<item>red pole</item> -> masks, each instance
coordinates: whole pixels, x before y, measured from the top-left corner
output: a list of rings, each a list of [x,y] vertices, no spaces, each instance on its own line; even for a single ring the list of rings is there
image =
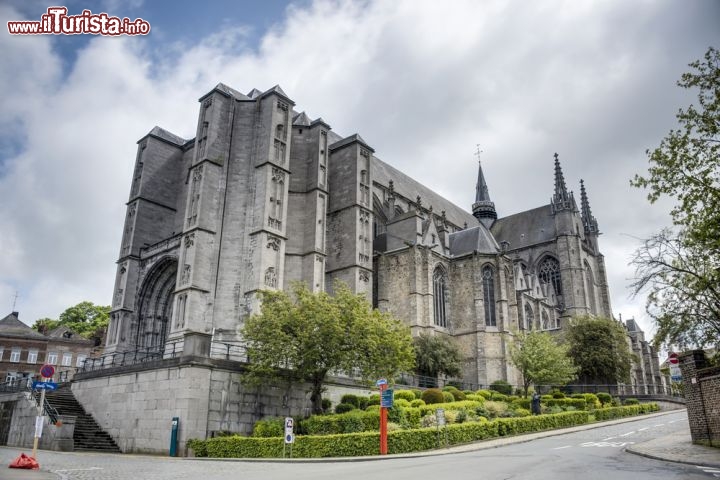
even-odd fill
[[[380,455],[386,455],[388,450],[387,445],[387,408],[381,406],[380,411]],[[381,396],[383,391],[387,389],[387,385],[380,385]]]

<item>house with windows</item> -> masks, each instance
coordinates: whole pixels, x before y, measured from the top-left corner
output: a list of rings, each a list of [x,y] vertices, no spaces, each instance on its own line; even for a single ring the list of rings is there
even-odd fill
[[[0,321],[0,383],[5,382],[15,383],[31,381],[39,376],[39,369],[44,364],[49,364],[55,367],[56,372],[53,378],[56,381],[66,381],[72,378],[77,367],[82,366],[87,358],[91,355],[94,345],[93,341],[80,337],[65,327],[59,327],[51,331],[47,335],[37,332],[18,319],[18,312],[12,312]]]

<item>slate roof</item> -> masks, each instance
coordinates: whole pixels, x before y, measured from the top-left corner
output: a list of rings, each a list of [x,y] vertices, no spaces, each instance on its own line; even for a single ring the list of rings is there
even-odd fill
[[[310,118],[307,115],[304,111],[295,116],[293,119],[293,126],[310,126],[311,122]]]
[[[449,246],[451,256],[456,257],[476,252],[486,254],[497,254],[500,250],[499,245],[488,230],[482,223],[477,226],[453,233],[449,237]]]
[[[0,321],[0,336],[22,337],[23,338],[43,340],[47,340],[49,338],[34,330],[23,322],[19,320],[17,312],[12,312]]]
[[[479,222],[472,214],[464,210],[430,189],[398,170],[374,156],[372,158],[372,169],[373,181],[387,189],[389,188],[389,181],[392,180],[395,192],[414,202],[418,194],[421,198],[423,206],[428,207],[432,206],[434,213],[439,215],[444,209],[447,220],[454,225],[461,228],[467,223],[469,227],[477,226]]]
[[[151,135],[161,139],[178,146],[183,146],[186,142],[186,140],[178,136],[173,134],[162,128],[156,125],[149,133],[148,135]]]
[[[552,241],[557,237],[554,219],[550,205],[544,206],[498,219],[493,224],[490,230],[499,244],[504,241],[509,243],[508,250],[513,250]]]
[[[373,152],[375,152],[360,135],[356,133],[329,145],[329,150],[336,150],[352,143],[357,142],[361,144]]]

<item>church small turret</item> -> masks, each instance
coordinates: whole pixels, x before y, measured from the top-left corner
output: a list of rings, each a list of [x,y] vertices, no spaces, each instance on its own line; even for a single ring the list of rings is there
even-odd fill
[[[488,188],[484,176],[480,159],[480,149],[477,153],[478,159],[478,178],[476,186],[476,199],[472,206],[472,212],[475,217],[489,229],[497,218],[494,202],[491,201]]]
[[[574,197],[573,192],[568,193],[562,170],[557,153],[555,153],[554,156],[555,162],[554,173],[555,181],[554,194],[551,200],[551,204],[553,213],[565,210],[577,211],[577,206]]]
[[[581,178],[580,182],[581,190],[581,208],[582,220],[584,228],[586,234],[593,234],[597,235],[599,232],[597,221],[592,214],[583,180]]]

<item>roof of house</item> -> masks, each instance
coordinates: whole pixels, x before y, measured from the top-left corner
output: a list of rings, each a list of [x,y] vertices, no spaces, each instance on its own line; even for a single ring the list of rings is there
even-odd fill
[[[544,206],[505,217],[496,220],[491,227],[491,231],[498,243],[509,242],[508,250],[513,250],[543,243],[555,240],[557,235],[554,218],[552,212],[550,204]]]
[[[47,340],[48,338],[44,335],[36,331],[18,319],[18,312],[12,312],[0,321],[0,336],[8,336],[42,340]]]

